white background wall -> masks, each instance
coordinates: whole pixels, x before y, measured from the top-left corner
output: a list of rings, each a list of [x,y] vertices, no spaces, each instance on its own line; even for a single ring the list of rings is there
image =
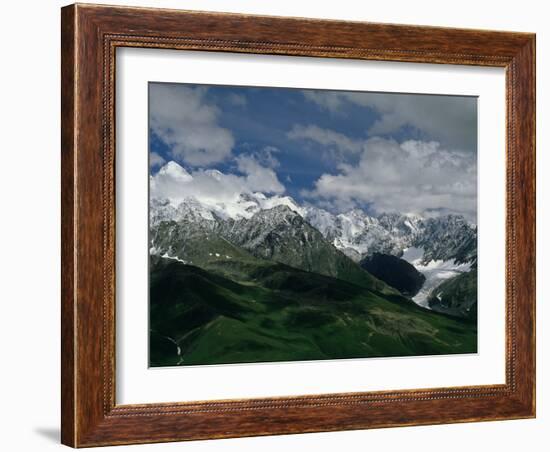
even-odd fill
[[[59,449],[59,374],[60,360],[59,319],[60,315],[59,202],[60,181],[59,142],[59,45],[60,1],[29,0],[5,2],[2,6],[0,89],[1,127],[1,187],[2,203],[0,276],[1,335],[0,414],[0,448],[9,451],[42,451]],[[286,436],[125,447],[116,450],[140,450],[235,451],[326,450],[353,451],[358,450],[461,451],[489,449],[503,452],[521,449],[533,451],[548,450],[548,440],[543,444],[543,436],[550,428],[548,364],[550,357],[546,350],[550,335],[544,330],[550,311],[544,304],[544,295],[550,289],[545,256],[550,251],[547,231],[550,227],[550,217],[547,207],[550,188],[550,178],[543,179],[549,167],[548,149],[550,134],[543,124],[549,124],[550,34],[547,25],[549,15],[544,2],[534,0],[512,1],[412,1],[360,2],[356,0],[320,1],[279,0],[275,3],[256,0],[196,0],[190,1],[115,0],[119,4],[355,20],[524,31],[537,32],[538,212],[538,416],[536,420],[513,421]]]

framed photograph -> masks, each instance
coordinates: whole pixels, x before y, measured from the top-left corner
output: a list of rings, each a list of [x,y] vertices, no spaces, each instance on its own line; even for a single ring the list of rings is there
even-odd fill
[[[62,443],[79,447],[524,418],[535,417],[535,38],[534,34],[75,4],[62,8]]]

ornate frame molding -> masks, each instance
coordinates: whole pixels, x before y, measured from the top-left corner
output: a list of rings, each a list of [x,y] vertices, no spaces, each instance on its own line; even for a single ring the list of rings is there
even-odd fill
[[[62,429],[62,442],[73,447],[336,430],[534,417],[535,410],[535,38],[532,34],[254,16],[84,5],[77,4],[62,8]],[[140,47],[307,56],[506,67],[507,142],[506,299],[506,384],[500,385],[200,402],[138,405],[115,405],[115,133],[115,68],[117,47]]]

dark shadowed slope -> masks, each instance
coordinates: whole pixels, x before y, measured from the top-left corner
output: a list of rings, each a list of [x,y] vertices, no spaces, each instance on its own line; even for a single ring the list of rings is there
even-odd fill
[[[392,287],[396,289],[404,295],[411,297],[417,294],[426,279],[415,267],[408,262],[395,256],[378,253],[374,253],[361,261],[360,266],[374,276]]]

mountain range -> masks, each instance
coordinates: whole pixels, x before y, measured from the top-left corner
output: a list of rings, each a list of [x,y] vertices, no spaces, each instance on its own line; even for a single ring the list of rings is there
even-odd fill
[[[369,215],[359,208],[343,213],[336,214],[310,204],[301,205],[289,196],[267,196],[262,193],[242,193],[231,202],[220,202],[209,199],[198,200],[194,197],[182,197],[178,199],[161,199],[153,197],[150,207],[150,219],[152,226],[162,221],[207,221],[224,222],[241,227],[256,214],[284,205],[297,214],[323,235],[324,238],[356,262],[374,253],[382,253],[400,257],[407,248],[413,247],[422,248],[424,252],[422,261],[426,263],[432,260],[455,260],[460,263],[473,262],[477,259],[477,227],[461,216],[453,214],[427,218],[412,214],[385,213],[375,216]],[[177,171],[187,175],[186,170],[174,162],[170,162],[158,172]],[[210,170],[209,175],[215,179],[217,172]]]
[[[359,209],[337,214],[307,203],[301,205],[289,196],[244,192],[230,201],[184,196],[165,199],[155,196],[153,191],[150,206],[151,304],[151,365],[171,365],[374,356],[394,356],[474,351],[477,299],[472,299],[472,289],[476,287],[477,227],[459,215],[425,218],[417,215],[390,213],[373,216]],[[158,172],[176,172],[184,179],[189,174],[176,163],[170,162]],[[323,331],[330,336],[337,330],[343,335],[333,344],[317,335]],[[212,341],[221,334],[227,342],[222,346]],[[343,341],[352,331],[354,335],[353,345]],[[219,173],[210,170],[209,177],[216,178]],[[234,352],[237,346],[244,347],[245,352]],[[435,290],[446,281],[444,290]],[[340,331],[347,325],[349,332]]]

